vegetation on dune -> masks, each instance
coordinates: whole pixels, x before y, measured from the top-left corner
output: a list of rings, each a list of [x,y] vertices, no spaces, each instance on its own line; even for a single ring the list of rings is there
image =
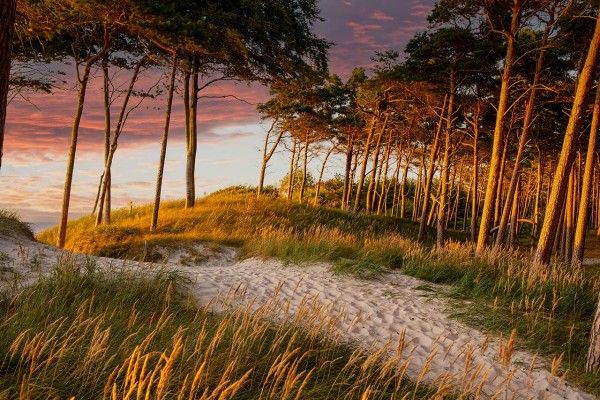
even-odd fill
[[[220,315],[194,307],[183,294],[184,277],[172,271],[163,270],[151,274],[121,270],[99,271],[89,262],[80,266],[70,263],[59,265],[50,277],[14,295],[3,294],[0,299],[0,398],[34,399],[39,398],[114,399],[137,398],[170,399],[175,398],[234,399],[383,399],[411,397],[417,399],[452,398],[452,390],[444,381],[436,388],[414,384],[404,378],[407,362],[401,355],[402,344],[396,357],[388,358],[386,352],[375,353],[339,343],[334,335],[336,318],[307,306],[302,318],[283,313],[276,299],[254,311],[240,308]]]
[[[22,221],[16,213],[4,210],[0,210],[0,236],[17,237],[21,236],[25,237],[29,239],[33,239],[34,235],[33,231],[30,225]]]
[[[521,344],[536,352],[553,356],[563,355],[563,367],[572,371],[569,377],[596,393],[600,393],[599,376],[583,373],[590,330],[600,283],[595,269],[573,270],[561,264],[554,264],[547,271],[532,270],[530,256],[512,251],[490,251],[475,257],[473,243],[451,241],[442,249],[433,248],[434,232],[429,231],[430,244],[418,244],[415,240],[419,227],[417,223],[392,217],[363,215],[264,196],[257,199],[252,188],[230,188],[200,199],[193,210],[183,211],[183,202],[171,202],[162,206],[159,229],[149,232],[151,206],[116,211],[112,226],[94,228],[92,218],[83,218],[70,223],[67,244],[76,250],[104,256],[141,258],[147,243],[149,260],[158,256],[157,246],[178,246],[196,241],[207,241],[240,247],[241,256],[277,257],[290,263],[332,261],[336,271],[370,278],[391,268],[401,268],[404,273],[433,282],[453,285],[448,293],[458,300],[456,315],[477,327],[492,332],[504,331],[508,334],[515,328]],[[37,238],[50,244],[55,240],[56,228],[41,233]]]

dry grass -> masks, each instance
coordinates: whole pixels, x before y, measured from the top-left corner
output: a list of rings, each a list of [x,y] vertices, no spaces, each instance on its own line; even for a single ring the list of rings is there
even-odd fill
[[[430,246],[417,244],[414,240],[415,224],[395,218],[360,215],[356,216],[339,210],[314,207],[267,197],[257,200],[250,190],[231,189],[203,198],[193,210],[184,210],[182,202],[167,203],[161,209],[159,230],[150,234],[148,230],[150,219],[150,206],[116,212],[113,226],[93,228],[91,218],[85,218],[70,223],[67,247],[80,251],[107,256],[157,260],[158,256],[152,250],[154,246],[180,246],[182,242],[205,241],[239,246],[242,257],[256,256],[276,257],[289,262],[332,261],[336,270],[366,277],[383,272],[388,268],[402,268],[405,273],[430,281],[453,285],[452,295],[458,299],[456,316],[483,330],[509,335],[515,329],[518,338],[517,345],[527,347],[535,352],[558,357],[562,354],[564,369],[573,371],[570,377],[594,393],[600,393],[600,377],[583,374],[583,363],[587,349],[588,336],[600,286],[597,270],[574,270],[569,266],[556,263],[546,270],[532,270],[529,256],[504,250],[476,257],[470,244],[451,240],[444,249],[433,250]],[[56,229],[43,232],[38,238],[51,243],[55,241]],[[149,251],[143,252],[147,244]]]

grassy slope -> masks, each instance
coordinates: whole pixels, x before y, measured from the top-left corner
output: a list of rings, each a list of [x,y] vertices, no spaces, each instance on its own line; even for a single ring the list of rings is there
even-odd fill
[[[509,333],[515,328],[522,344],[535,351],[551,355],[565,354],[563,367],[572,371],[571,377],[595,393],[600,393],[600,378],[582,373],[588,337],[599,287],[597,273],[573,271],[567,266],[556,265],[544,272],[531,272],[529,257],[505,252],[474,257],[471,245],[452,242],[443,250],[432,251],[430,247],[417,244],[412,240],[416,227],[412,222],[389,217],[357,216],[341,211],[288,202],[272,198],[256,199],[251,191],[231,189],[210,196],[200,201],[195,209],[183,211],[181,202],[166,203],[161,209],[160,226],[156,232],[148,233],[151,210],[150,206],[115,212],[112,226],[94,228],[90,217],[71,222],[66,247],[99,255],[136,258],[142,256],[146,241],[150,250],[146,257],[153,259],[152,246],[177,246],[186,241],[206,241],[239,246],[243,256],[274,256],[290,262],[317,261],[333,261],[339,270],[368,277],[389,268],[401,268],[407,273],[433,282],[453,284],[452,295],[461,300],[478,300],[465,307],[463,302],[458,302],[457,315],[481,329]],[[39,239],[51,243],[55,242],[56,228],[40,234]],[[462,235],[450,233],[457,239]]]
[[[97,272],[92,263],[80,268],[70,263],[58,267],[52,276],[15,295],[0,295],[0,399],[39,399],[46,398],[109,399],[132,398],[170,399],[179,398],[224,399],[288,398],[317,399],[360,399],[367,390],[369,399],[403,398],[404,394],[419,399],[433,398],[437,390],[415,385],[403,378],[402,361],[389,361],[382,357],[338,343],[318,329],[300,325],[291,319],[285,324],[276,324],[264,318],[271,311],[281,309],[277,303],[256,312],[241,310],[217,315],[195,307],[173,289],[182,279],[176,273],[164,271],[151,275],[121,271]],[[439,398],[451,398],[447,389]],[[309,312],[305,314],[309,319],[314,316]]]

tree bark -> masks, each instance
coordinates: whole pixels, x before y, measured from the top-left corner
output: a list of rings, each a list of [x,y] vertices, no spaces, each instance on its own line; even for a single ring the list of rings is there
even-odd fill
[[[590,341],[590,345],[588,351],[585,368],[587,373],[597,373],[600,369],[600,297],[599,297],[592,327],[591,332]]]
[[[67,165],[60,220],[58,234],[57,247],[63,248],[66,240],[66,234],[71,191],[78,137],[79,129],[84,107],[87,88],[92,66],[106,54],[110,45],[111,39],[110,33],[107,25],[104,26],[104,47],[100,52],[88,58],[85,64],[83,73],[79,79],[79,83],[77,103],[77,107],[72,127],[71,136],[71,140]]]
[[[454,108],[454,93],[455,89],[454,84],[454,75],[452,72],[450,80],[450,94],[448,104],[447,117],[445,133],[444,154],[443,158],[442,173],[440,181],[440,197],[437,224],[436,247],[441,250],[444,245],[444,239],[446,226],[448,215],[448,190],[450,163],[450,155],[451,139]]]
[[[372,171],[371,176],[367,190],[366,197],[366,210],[369,214],[373,211],[374,197],[376,186],[377,171],[379,167],[379,156],[381,148],[381,144],[389,119],[389,113],[387,113],[379,133],[377,141],[375,146],[373,158]]]
[[[316,184],[315,193],[314,204],[317,205],[319,204],[319,200],[321,185],[322,180],[324,173],[325,168],[328,160],[333,151],[338,147],[336,146],[332,146],[327,152],[321,167],[318,179]]]
[[[134,85],[137,81],[139,74],[141,68],[145,62],[145,57],[143,57],[137,64],[135,68],[121,108],[119,116],[106,162],[103,177],[100,193],[99,205],[95,225],[98,226],[102,223],[102,212],[109,182],[110,175],[109,172],[111,169],[113,158],[118,146],[118,140],[122,132],[124,125],[126,112],[129,100],[133,92]]]
[[[595,31],[589,47],[587,57],[583,68],[578,80],[577,88],[557,168],[553,178],[551,192],[547,203],[544,222],[540,233],[540,237],[534,259],[535,263],[540,266],[546,266],[550,262],[552,246],[551,237],[557,226],[560,216],[560,208],[568,180],[568,176],[575,157],[576,143],[579,135],[586,106],[588,94],[591,88],[598,63],[598,54],[600,50],[600,16],[596,21]]]
[[[346,159],[344,177],[343,187],[342,202],[342,209],[347,209],[349,205],[349,193],[352,189],[352,184],[350,180],[351,174],[352,163],[353,153],[353,135],[349,135],[348,140],[346,152]]]
[[[293,192],[294,175],[295,175],[294,163],[296,156],[297,143],[297,139],[295,137],[293,140],[293,145],[291,157],[290,162],[290,166],[288,176],[287,201],[288,200],[292,200]]]
[[[446,94],[443,104],[432,147],[430,151],[430,155],[428,171],[423,189],[424,197],[422,205],[420,222],[417,240],[420,242],[424,241],[428,216],[430,197],[431,187],[436,167],[436,159],[440,144],[440,137],[443,127],[443,123],[449,96]]]
[[[161,144],[161,151],[159,160],[154,203],[150,231],[154,231],[157,227],[158,219],[161,197],[161,193],[163,177],[167,146],[172,107],[178,60],[176,51],[175,53],[174,51],[172,59],[172,66],[169,85],[167,101],[165,112],[165,118],[163,134]]]
[[[283,136],[284,129],[280,129],[280,130],[270,150],[268,150],[269,140],[272,132],[276,125],[278,120],[276,118],[267,132],[265,136],[265,140],[263,150],[263,154],[258,186],[257,189],[257,197],[260,197],[264,188],[264,181],[268,162],[269,162],[280,142]]]
[[[310,140],[309,131],[307,131],[305,137],[305,144],[303,156],[303,167],[302,174],[303,172],[300,190],[300,202],[304,202],[304,196],[306,187],[307,177],[308,171],[307,173],[308,153]]]
[[[520,26],[522,0],[515,0],[515,4],[512,13],[510,32],[507,32],[507,48],[504,63],[504,70],[502,76],[501,88],[497,111],[492,150],[490,157],[490,165],[481,220],[476,248],[476,253],[481,254],[485,249],[490,233],[494,217],[494,210],[497,194],[497,188],[501,165],[501,157],[504,146],[505,136],[505,124],[509,101],[512,72],[516,56],[516,46],[517,36]]]
[[[362,191],[362,187],[364,183],[366,171],[370,150],[376,123],[379,118],[379,115],[373,115],[367,136],[367,140],[365,144],[365,148],[360,172],[357,185],[357,189],[353,213],[358,214],[360,207],[360,203]]]
[[[579,205],[577,223],[575,234],[572,259],[571,261],[574,266],[581,266],[583,262],[585,239],[587,229],[588,217],[588,212],[590,204],[590,197],[593,181],[595,158],[596,147],[598,131],[600,124],[600,85],[598,85],[594,104],[593,115],[589,138],[583,179],[583,183]]]
[[[5,132],[5,126],[7,110],[7,102],[11,64],[12,46],[14,26],[16,15],[16,0],[3,0],[0,5],[0,170],[2,165],[3,151],[3,147]]]
[[[197,142],[198,138],[197,125],[198,97],[199,83],[199,60],[198,56],[194,56],[192,65],[191,78],[191,87],[190,91],[191,97],[190,101],[189,122],[189,127],[187,133],[186,174],[186,208],[193,208],[195,204],[195,171],[197,151]]]

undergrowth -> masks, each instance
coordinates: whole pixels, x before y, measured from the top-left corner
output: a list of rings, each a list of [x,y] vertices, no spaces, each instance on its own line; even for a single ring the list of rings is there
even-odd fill
[[[494,332],[503,331],[508,334],[515,328],[521,344],[534,351],[550,355],[564,354],[563,368],[571,370],[570,378],[590,391],[600,395],[600,376],[583,374],[583,365],[600,284],[597,269],[574,270],[569,266],[555,263],[545,271],[532,270],[529,255],[504,250],[475,256],[472,245],[460,240],[465,237],[463,233],[449,232],[450,239],[444,249],[434,249],[431,243],[433,236],[430,230],[424,246],[414,240],[417,226],[414,222],[390,217],[364,215],[292,202],[267,196],[257,200],[252,190],[233,188],[216,193],[198,201],[194,209],[184,210],[183,201],[166,203],[161,208],[159,229],[151,234],[148,230],[151,213],[150,206],[114,212],[112,225],[93,228],[92,218],[85,218],[69,223],[67,248],[104,256],[153,259],[161,257],[149,250],[158,246],[180,246],[182,242],[206,241],[239,247],[241,256],[275,257],[294,263],[328,261],[334,264],[334,270],[368,278],[376,276],[391,268],[401,268],[404,273],[433,282],[453,285],[450,294],[464,305],[455,312],[464,320],[483,330]],[[39,238],[46,242],[55,243],[57,228],[42,233]]]
[[[334,329],[336,318],[316,310],[302,310],[303,322],[288,314],[281,314],[282,306],[275,300],[252,311],[248,308],[233,308],[225,301],[219,305],[228,312],[217,313],[195,307],[181,290],[186,278],[174,271],[161,270],[148,273],[120,270],[100,271],[91,264],[82,269],[72,262],[57,266],[51,276],[16,294],[3,293],[0,299],[0,399],[189,399],[401,399],[450,399],[454,394],[445,381],[436,388],[415,384],[404,378],[407,365],[399,343],[397,356],[389,358],[387,351],[376,353],[339,343]]]

